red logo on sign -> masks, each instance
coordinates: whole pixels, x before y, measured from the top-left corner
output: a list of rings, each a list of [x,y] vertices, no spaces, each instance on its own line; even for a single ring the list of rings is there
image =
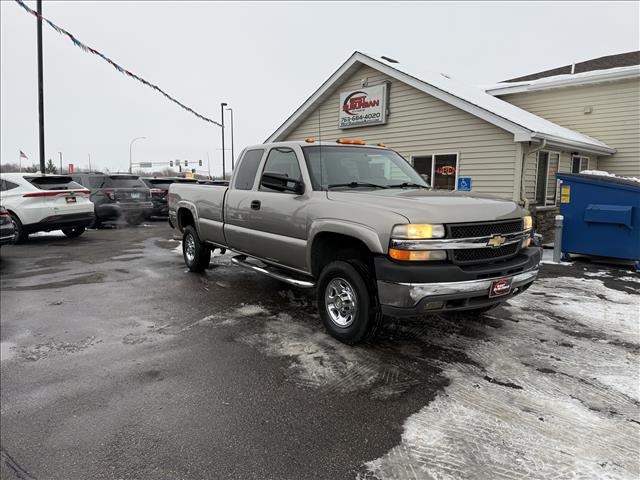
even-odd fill
[[[69,174],[73,174],[74,172],[74,164],[70,164],[72,163],[68,164],[68,172]]]
[[[353,110],[359,110],[377,106],[380,104],[380,99],[368,100],[367,99],[366,93],[362,91],[358,91],[352,93],[346,97],[343,103],[342,108],[343,111],[350,115],[354,115]]]

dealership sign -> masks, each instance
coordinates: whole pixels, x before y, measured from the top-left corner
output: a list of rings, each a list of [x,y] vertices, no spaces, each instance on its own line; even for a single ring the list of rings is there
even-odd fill
[[[340,93],[339,128],[351,128],[355,127],[382,124],[386,123],[386,106],[387,84],[382,84],[369,87],[365,87],[354,90],[344,91]]]

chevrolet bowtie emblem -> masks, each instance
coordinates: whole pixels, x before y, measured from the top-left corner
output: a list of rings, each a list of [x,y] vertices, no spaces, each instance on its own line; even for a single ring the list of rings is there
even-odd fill
[[[487,246],[494,247],[492,248],[497,248],[501,246],[506,242],[506,238],[500,235],[492,235],[488,242],[487,241]]]

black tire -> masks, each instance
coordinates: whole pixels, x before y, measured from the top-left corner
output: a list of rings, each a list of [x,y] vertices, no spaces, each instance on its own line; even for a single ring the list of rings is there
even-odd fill
[[[96,213],[92,222],[89,226],[88,228],[94,229],[98,229],[101,228],[102,222],[100,218],[99,218]]]
[[[74,228],[70,228],[62,229],[62,231],[67,237],[72,238],[78,237],[84,233],[85,231],[85,227],[72,227]]]
[[[24,243],[28,240],[29,234],[25,232],[23,226],[18,217],[14,213],[10,213],[11,220],[13,224],[15,232],[13,244],[19,244]]]
[[[184,262],[191,272],[202,272],[207,268],[210,262],[211,254],[211,249],[206,245],[201,242],[194,226],[188,225],[184,230],[182,245]]]
[[[371,281],[371,277],[365,263],[357,261],[334,261],[324,267],[319,277],[317,293],[318,311],[327,331],[335,338],[344,343],[352,345],[364,341],[373,336],[382,318],[375,289],[375,284]]]
[[[130,225],[131,226],[136,226],[143,222],[143,216],[141,215],[137,215],[133,214],[131,215],[127,215],[125,218],[126,223]]]

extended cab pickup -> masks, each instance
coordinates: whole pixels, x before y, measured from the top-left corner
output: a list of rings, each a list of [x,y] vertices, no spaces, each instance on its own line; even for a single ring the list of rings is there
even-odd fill
[[[211,252],[216,249],[238,252],[231,261],[299,287],[316,288],[319,312],[328,332],[343,342],[356,343],[370,336],[383,316],[413,316],[439,312],[464,310],[474,313],[485,311],[528,288],[537,276],[542,250],[532,244],[534,238],[531,216],[513,201],[458,192],[432,191],[408,162],[394,151],[383,147],[340,143],[284,142],[254,146],[244,149],[229,185],[171,184],[168,196],[170,225],[183,233],[183,257],[190,271],[201,271],[209,265]]]

